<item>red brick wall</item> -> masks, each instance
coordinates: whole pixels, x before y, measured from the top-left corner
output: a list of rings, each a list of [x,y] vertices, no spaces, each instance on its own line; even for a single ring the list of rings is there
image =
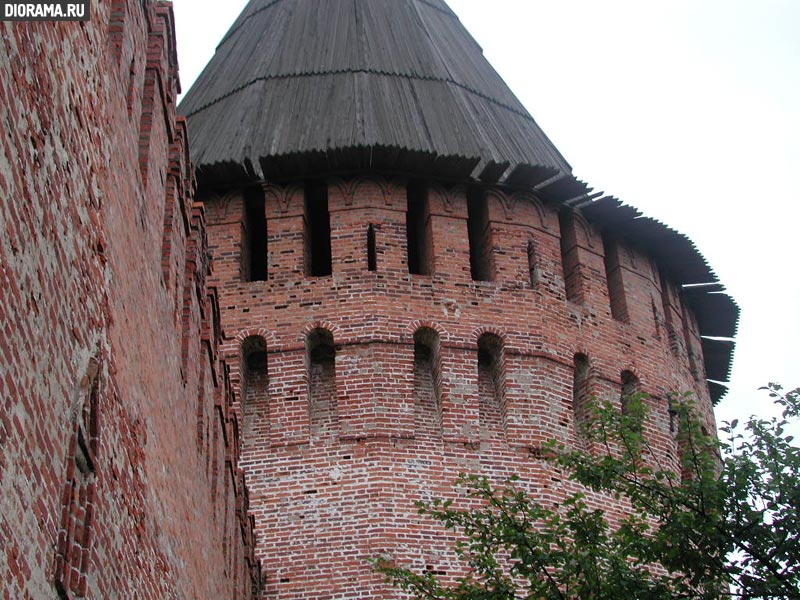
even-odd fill
[[[333,276],[320,278],[304,277],[303,182],[287,187],[266,185],[269,280],[243,283],[239,268],[244,217],[243,190],[206,195],[209,242],[216,266],[213,281],[219,288],[226,356],[231,360],[234,388],[246,390],[242,464],[249,484],[266,584],[264,598],[396,598],[366,562],[380,553],[455,576],[454,559],[442,530],[416,515],[415,500],[449,495],[458,472],[483,473],[499,481],[516,472],[540,498],[558,500],[568,487],[536,455],[542,444],[553,437],[579,445],[572,391],[575,353],[585,353],[592,365],[585,383],[586,391],[619,402],[622,371],[631,371],[651,395],[653,421],[648,430],[661,463],[675,466],[676,449],[667,411],[667,392],[695,389],[708,419],[712,413],[707,387],[691,371],[687,350],[699,352],[696,326],[672,282],[662,282],[653,260],[620,242],[611,261],[605,261],[602,235],[579,214],[559,217],[558,210],[528,194],[488,189],[489,248],[495,281],[471,281],[466,187],[428,186],[433,276],[407,274],[405,182],[368,178],[329,181]],[[309,365],[305,338],[316,327],[332,333],[335,346],[335,383],[318,390],[319,368]],[[267,383],[261,375],[250,382],[241,364],[242,341],[257,334],[267,346]],[[612,318],[606,263],[613,264],[616,293],[624,295],[627,321]],[[484,333],[496,345],[495,362],[478,368],[478,344]],[[370,223],[376,226],[377,271],[368,271],[366,233]],[[435,347],[427,360],[414,351],[414,334],[423,326],[435,331],[417,337]],[[570,270],[577,303],[566,299],[564,262]],[[325,419],[315,414],[320,394],[327,399]]]
[[[653,421],[647,430],[663,464],[674,464],[676,452],[665,400],[667,391],[695,388],[711,424],[697,323],[673,283],[660,276],[658,266],[634,248],[616,244],[607,261],[602,236],[578,214],[566,216],[528,194],[489,190],[486,241],[494,282],[471,281],[466,188],[429,185],[430,276],[409,275],[406,251],[406,183],[372,178],[328,182],[333,276],[306,278],[303,186],[265,186],[269,280],[243,283],[249,268],[244,190],[236,190],[195,203],[184,124],[174,117],[178,77],[169,7],[118,0],[97,6],[90,24],[0,24],[0,145],[0,421],[0,584],[6,597],[245,598],[259,594],[258,558],[265,564],[265,598],[393,597],[365,560],[383,553],[455,576],[454,559],[441,530],[416,515],[414,500],[449,494],[459,471],[484,473],[499,481],[516,472],[540,498],[558,500],[567,487],[536,456],[537,448],[552,437],[579,444],[572,390],[575,353],[587,354],[592,366],[584,385],[589,392],[618,400],[622,371],[632,371],[651,395]],[[332,335],[335,355],[311,360],[308,346],[320,329]],[[367,270],[367,229],[375,225],[377,271]],[[266,348],[266,372],[247,367],[245,353]],[[625,319],[611,317],[609,286],[624,297]],[[424,328],[429,357],[414,352],[415,333]],[[490,340],[491,360],[478,366],[480,340]]]
[[[205,283],[209,272],[202,205],[193,205],[193,181],[184,123],[175,117],[177,77],[171,9],[168,4],[120,0],[93,4],[92,21],[85,23],[1,23],[0,66],[0,395],[3,401],[0,417],[0,585],[5,598],[248,598],[258,591],[259,579],[245,490],[238,466],[237,427],[226,366],[217,349],[221,334],[215,292]]]

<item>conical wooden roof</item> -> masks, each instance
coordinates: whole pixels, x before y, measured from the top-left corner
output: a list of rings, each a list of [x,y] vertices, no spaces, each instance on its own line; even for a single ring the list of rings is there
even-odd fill
[[[202,181],[229,180],[243,176],[275,178],[303,176],[306,172],[342,171],[367,168],[453,177],[474,177],[489,182],[506,181],[532,185],[558,174],[569,174],[572,169],[484,57],[481,49],[443,0],[252,0],[217,47],[215,55],[179,107],[189,120],[194,160]]]

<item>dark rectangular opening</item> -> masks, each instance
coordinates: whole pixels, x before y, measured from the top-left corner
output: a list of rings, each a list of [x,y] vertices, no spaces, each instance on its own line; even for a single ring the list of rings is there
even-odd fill
[[[245,193],[245,225],[243,249],[243,272],[245,281],[263,281],[267,279],[267,227],[265,211],[265,199],[260,190],[252,189]]]
[[[606,274],[611,313],[613,318],[618,321],[627,322],[629,319],[621,266],[619,258],[619,245],[617,241],[606,234],[605,233],[602,237],[604,253],[604,263]]]
[[[470,252],[470,265],[472,279],[476,281],[493,281],[491,258],[491,239],[489,223],[488,204],[486,196],[478,190],[470,190],[467,197],[468,203],[468,232]]]
[[[584,300],[584,293],[579,260],[579,249],[577,245],[575,229],[575,217],[567,210],[559,211],[560,245],[566,297],[568,301],[581,304]]]
[[[539,270],[537,266],[536,247],[535,243],[533,239],[529,239],[527,245],[528,272],[529,276],[529,280],[531,288],[535,288],[537,286],[539,279]]]
[[[331,239],[330,217],[328,205],[327,183],[320,181],[306,182],[305,190],[306,275],[313,277],[331,276],[332,270]]]
[[[427,189],[423,183],[413,181],[408,183],[407,196],[407,217],[406,222],[407,236],[408,268],[410,274],[427,275],[432,274],[432,250]]]
[[[427,437],[436,437],[441,435],[441,410],[440,395],[437,390],[439,386],[437,375],[437,354],[440,343],[438,335],[434,330],[423,326],[414,333],[414,402],[416,417],[416,430],[415,435],[418,440]]]
[[[377,264],[376,243],[375,228],[373,224],[370,224],[367,233],[367,248],[368,270],[371,271],[377,271]]]
[[[678,313],[678,308],[673,304],[671,289],[673,285],[669,277],[661,266],[659,267],[658,278],[660,283],[662,308],[664,313],[664,322],[671,350],[674,355],[678,356],[680,351],[679,342],[679,338],[676,332],[679,320]]]
[[[586,355],[579,353],[574,355],[574,365],[572,395],[573,404],[572,408],[574,414],[576,427],[579,433],[584,433],[590,416],[589,408],[590,400],[592,396],[591,391],[590,378],[592,369],[590,360]]]
[[[336,387],[336,351],[332,334],[328,330],[316,328],[306,336],[306,345],[308,361],[308,371],[310,426],[312,436],[317,439],[336,435],[338,420],[338,409]]]
[[[503,341],[496,335],[487,333],[482,335],[478,340],[477,366],[478,380],[479,416],[482,441],[502,441],[505,435],[504,380],[504,370],[502,365]]]

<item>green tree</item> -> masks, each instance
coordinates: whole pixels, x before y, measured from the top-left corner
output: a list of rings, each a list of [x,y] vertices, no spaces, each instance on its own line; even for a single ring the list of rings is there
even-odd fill
[[[382,556],[374,564],[392,582],[416,598],[439,599],[643,599],[800,598],[800,451],[785,427],[800,414],[800,388],[786,393],[775,383],[765,389],[783,411],[781,418],[763,419],[752,417],[742,426],[736,420],[721,427],[721,440],[705,435],[689,396],[672,398],[682,473],[652,466],[645,430],[647,412],[642,394],[629,398],[624,415],[607,402],[596,405],[585,433],[602,451],[573,450],[553,442],[544,456],[586,491],[569,494],[557,508],[544,506],[527,494],[515,477],[496,489],[485,477],[463,476],[458,484],[465,487],[473,509],[458,507],[450,500],[420,504],[420,513],[429,515],[449,529],[462,533],[455,549],[468,575],[446,585],[432,572],[417,573]],[[604,511],[592,507],[588,497],[599,494],[614,498],[627,507],[625,516],[611,524]]]

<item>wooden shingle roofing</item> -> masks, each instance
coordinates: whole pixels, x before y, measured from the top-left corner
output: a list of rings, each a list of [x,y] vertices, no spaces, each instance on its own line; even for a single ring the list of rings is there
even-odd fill
[[[214,57],[182,101],[179,111],[188,117],[192,157],[201,184],[231,184],[245,180],[286,180],[332,173],[373,170],[530,188],[545,201],[579,208],[590,222],[648,251],[676,283],[701,286],[686,289],[685,295],[698,317],[709,378],[725,382],[729,375],[733,345],[730,341],[711,338],[734,338],[739,308],[723,291],[716,276],[689,239],[610,196],[601,197],[572,175],[571,167],[485,58],[481,49],[443,0],[252,0],[217,47]],[[714,400],[724,394],[724,387],[711,383]]]
[[[235,174],[274,178],[302,176],[307,170],[315,172],[370,168],[499,181],[522,165],[532,168],[525,183],[534,184],[559,173],[570,173],[569,165],[484,57],[482,50],[443,1],[428,0],[252,0],[219,45],[216,54],[183,101],[179,110],[188,116],[191,130],[193,158],[202,180],[228,180]]]

